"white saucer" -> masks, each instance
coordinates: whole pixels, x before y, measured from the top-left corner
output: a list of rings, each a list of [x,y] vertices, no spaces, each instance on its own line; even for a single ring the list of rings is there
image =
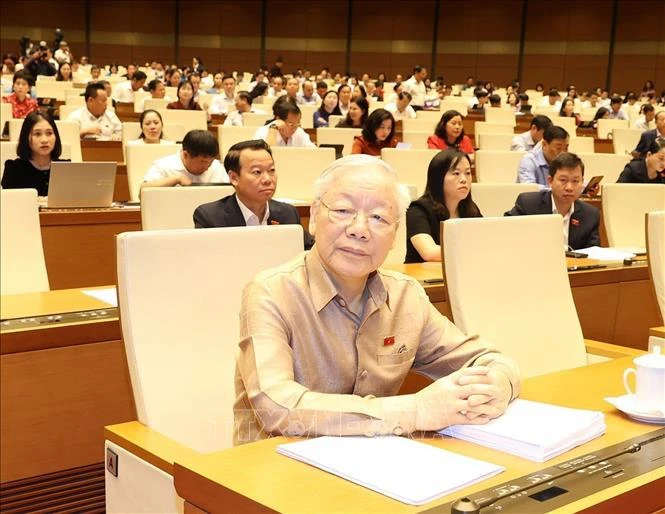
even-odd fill
[[[606,397],[603,399],[635,420],[648,423],[661,424],[665,424],[665,410],[648,412],[640,411],[636,404],[636,396],[627,394],[619,397]]]

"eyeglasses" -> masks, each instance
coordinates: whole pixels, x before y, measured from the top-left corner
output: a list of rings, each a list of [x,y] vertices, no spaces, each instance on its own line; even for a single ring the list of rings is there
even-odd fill
[[[320,199],[320,203],[328,210],[328,219],[333,223],[345,227],[352,225],[358,218],[360,212],[354,209],[346,208],[331,208]],[[372,232],[388,232],[395,225],[397,220],[389,216],[378,213],[362,213],[367,221],[367,225]]]

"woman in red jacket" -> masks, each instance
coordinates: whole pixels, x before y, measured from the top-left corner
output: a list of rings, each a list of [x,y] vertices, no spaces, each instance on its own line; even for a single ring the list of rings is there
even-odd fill
[[[454,148],[467,154],[473,162],[474,156],[474,149],[470,139],[465,135],[463,127],[463,118],[460,112],[453,110],[447,110],[442,116],[432,136],[428,137],[427,142],[428,148],[433,149],[445,150],[449,148]]]

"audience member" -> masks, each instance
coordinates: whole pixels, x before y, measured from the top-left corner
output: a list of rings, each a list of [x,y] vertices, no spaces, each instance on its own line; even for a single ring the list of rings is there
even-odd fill
[[[584,187],[584,164],[577,154],[562,152],[550,162],[547,179],[548,190],[521,193],[516,200],[515,206],[504,215],[508,216],[549,214],[560,214],[563,218],[563,246],[566,250],[571,249],[576,250],[600,245],[599,229],[600,213],[598,209],[586,202],[580,201],[579,197]]]
[[[410,92],[402,92],[398,93],[394,102],[389,103],[385,105],[385,109],[391,113],[396,121],[407,119],[416,119],[416,111],[410,106],[411,98]]]
[[[623,183],[642,183],[665,184],[665,139],[653,139],[644,157],[633,160],[627,164],[616,182]]]
[[[108,96],[106,88],[104,84],[98,83],[87,84],[84,95],[85,106],[71,112],[66,120],[71,121],[75,121],[79,123],[81,137],[106,138],[120,138],[122,130],[122,125],[115,112],[107,108]]]
[[[536,145],[542,140],[545,129],[552,125],[550,118],[544,115],[537,115],[531,119],[529,130],[517,135],[512,139],[511,146],[511,151],[525,151],[529,152],[533,150]]]
[[[369,104],[365,98],[359,97],[358,98],[351,100],[348,112],[345,118],[337,124],[337,128],[362,128],[368,116]]]
[[[2,176],[2,187],[6,189],[36,189],[38,196],[48,196],[51,162],[60,160],[62,148],[60,137],[56,124],[49,115],[39,111],[34,111],[27,115],[22,125],[17,145],[17,152],[18,158],[13,160],[6,160],[4,164],[4,172]]]
[[[345,84],[339,86],[338,91],[339,103],[339,107],[342,116],[347,116],[350,108],[351,98],[352,94],[352,90],[350,86]]]
[[[213,86],[206,90],[206,93],[213,95],[221,94],[224,92],[223,85],[223,81],[224,75],[219,72],[214,74],[213,79]]]
[[[193,214],[195,228],[233,227],[290,224],[298,225],[302,222],[296,208],[289,204],[273,200],[278,178],[271,150],[264,140],[251,140],[234,144],[229,150],[224,160],[224,165],[235,191],[233,195],[199,206]],[[313,244],[313,240],[307,231],[304,231],[304,246],[307,251]]]
[[[185,136],[182,143],[182,149],[174,154],[156,160],[148,170],[144,177],[141,187],[151,187],[174,186],[178,185],[187,186],[193,183],[229,183],[229,178],[221,163],[215,158],[218,154],[218,143],[215,137],[207,130],[191,130]]]
[[[66,63],[62,63],[58,69],[56,76],[56,81],[67,81],[71,82],[73,80],[72,73],[72,68],[69,63],[65,62]]]
[[[488,91],[481,87],[474,88],[474,96],[469,99],[468,104],[468,109],[483,109],[487,106],[489,95]]]
[[[609,119],[628,120],[628,116],[627,116],[626,112],[621,109],[623,103],[620,97],[616,96],[610,100],[610,106]]]
[[[429,164],[424,195],[412,202],[406,213],[407,234],[405,263],[432,261],[440,262],[442,258],[440,235],[440,222],[453,218],[482,217],[479,207],[473,202],[471,195],[472,178],[469,155],[452,148],[436,154]]]
[[[280,76],[276,76],[272,78],[272,86],[269,90],[268,96],[273,97],[279,97],[283,95],[287,94],[284,85],[284,79]]]
[[[555,89],[551,89],[548,94],[548,95],[543,97],[539,105],[540,107],[547,108],[552,112],[559,112],[561,107],[561,102],[559,92]]]
[[[541,146],[535,148],[524,156],[520,162],[518,167],[517,182],[522,183],[538,183],[541,189],[549,189],[550,163],[560,154],[567,151],[569,140],[568,132],[559,126],[551,125],[544,130],[544,132]]]
[[[64,63],[73,64],[74,58],[69,47],[67,42],[63,40],[59,44],[59,49],[55,50],[54,57],[61,67]]]
[[[210,109],[212,114],[229,114],[231,106],[235,105],[235,95],[236,81],[233,76],[228,75],[223,77],[222,84],[223,92],[213,97]]]
[[[266,114],[261,109],[256,109],[252,106],[253,102],[253,98],[251,94],[245,91],[240,91],[236,96],[235,105],[236,109],[230,112],[226,117],[224,124],[226,126],[243,126],[243,121],[242,114],[248,112],[260,114]]]
[[[368,117],[364,124],[361,135],[354,137],[352,148],[352,154],[365,154],[380,157],[382,148],[395,148],[398,142],[395,136],[395,121],[392,115],[389,111],[380,108],[372,112]]]
[[[411,104],[414,110],[419,110],[424,108],[427,91],[424,80],[427,78],[427,69],[422,66],[416,65],[413,70],[413,74],[409,79],[402,83],[403,91],[410,93],[412,97]]]
[[[202,110],[200,105],[194,99],[194,90],[192,84],[189,80],[185,80],[178,85],[177,94],[178,100],[167,104],[167,109],[184,110]],[[222,95],[217,95],[215,99],[219,97]]]
[[[31,74],[26,70],[21,70],[14,73],[13,77],[12,94],[2,97],[2,102],[12,104],[12,118],[24,118],[32,112],[38,109],[38,104],[37,100],[30,97],[30,90],[34,80]],[[3,129],[0,126],[0,131]]]
[[[634,122],[633,128],[639,130],[643,132],[655,128],[655,109],[653,105],[649,104],[643,104],[640,110],[640,117]]]
[[[132,140],[127,142],[128,145],[139,144],[171,144],[173,142],[163,139],[163,121],[161,115],[157,110],[149,109],[142,112],[139,119],[141,129],[141,133],[138,140]]]
[[[35,80],[38,75],[53,76],[57,74],[57,68],[50,61],[50,51],[44,45],[34,49],[24,68],[32,75]]]
[[[433,149],[445,150],[449,148],[454,148],[468,154],[470,159],[473,161],[473,157],[474,149],[469,137],[465,135],[463,125],[463,118],[460,112],[453,110],[447,110],[442,116],[434,131],[434,135],[428,137],[427,142],[428,148]]]
[[[273,106],[273,111],[275,118],[272,122],[259,128],[254,135],[254,139],[260,139],[264,140],[271,146],[308,147],[315,147],[316,145],[312,143],[309,136],[300,126],[301,112],[297,104],[288,96],[284,95],[276,100]]]
[[[137,91],[142,90],[148,76],[142,71],[135,71],[130,80],[118,83],[113,91],[112,97],[116,102],[125,103],[133,103]]]
[[[328,90],[328,86],[326,82],[322,80],[321,80],[316,83],[316,93],[319,97],[321,100]]]
[[[477,336],[466,336],[432,306],[419,283],[410,277],[379,269],[394,242],[397,225],[408,203],[408,193],[399,185],[396,172],[381,160],[362,155],[350,155],[332,163],[315,183],[315,196],[309,225],[317,240],[312,249],[287,264],[262,273],[246,287],[241,308],[241,341],[237,358],[235,420],[235,444],[279,434],[306,436],[327,435],[407,434],[421,430],[435,430],[457,423],[482,424],[500,415],[519,392],[519,373],[515,363],[502,355]],[[394,397],[411,368],[438,380],[418,393]]]
[[[294,77],[287,79],[285,90],[287,95],[294,101],[297,102],[300,89],[300,83],[298,79]]]
[[[576,126],[580,125],[581,121],[579,116],[574,111],[574,101],[571,97],[567,97],[562,101],[561,106],[559,113],[559,117],[570,117],[575,119]]]
[[[336,115],[341,116],[341,112],[339,108],[339,103],[338,94],[333,90],[325,92],[320,106],[318,110],[314,112],[313,119],[313,124],[315,128],[322,127],[329,127],[329,117],[332,115]]]
[[[297,95],[297,102],[299,105],[312,104],[319,104],[321,100],[319,96],[314,90],[314,84],[309,81],[305,81],[302,86],[302,92]]]
[[[655,115],[655,120],[656,128],[654,129],[643,132],[635,149],[632,153],[633,158],[637,158],[646,154],[651,145],[652,141],[657,140],[665,140],[665,110],[660,110]]]

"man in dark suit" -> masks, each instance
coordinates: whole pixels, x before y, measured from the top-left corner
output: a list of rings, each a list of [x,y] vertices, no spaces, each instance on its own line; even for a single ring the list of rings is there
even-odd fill
[[[647,153],[652,142],[657,139],[665,140],[665,110],[660,110],[655,117],[656,128],[652,130],[648,130],[643,132],[635,149],[632,153],[632,157],[635,159],[642,157]]]
[[[584,186],[584,165],[581,159],[575,154],[564,152],[551,161],[549,172],[548,181],[551,191],[546,190],[535,192],[522,193],[518,196],[515,206],[503,215],[507,216],[549,214],[561,214],[563,218],[563,225],[564,245],[574,249],[586,248],[600,245],[599,230],[600,213],[597,208],[586,203],[578,200]]]
[[[272,200],[276,187],[277,177],[270,147],[264,140],[251,140],[235,144],[229,150],[224,160],[224,165],[236,194],[199,206],[194,213],[194,223],[196,228],[230,227],[287,224],[301,224],[297,209],[289,204]],[[304,247],[309,250],[314,242],[312,236],[305,229],[304,234]]]

